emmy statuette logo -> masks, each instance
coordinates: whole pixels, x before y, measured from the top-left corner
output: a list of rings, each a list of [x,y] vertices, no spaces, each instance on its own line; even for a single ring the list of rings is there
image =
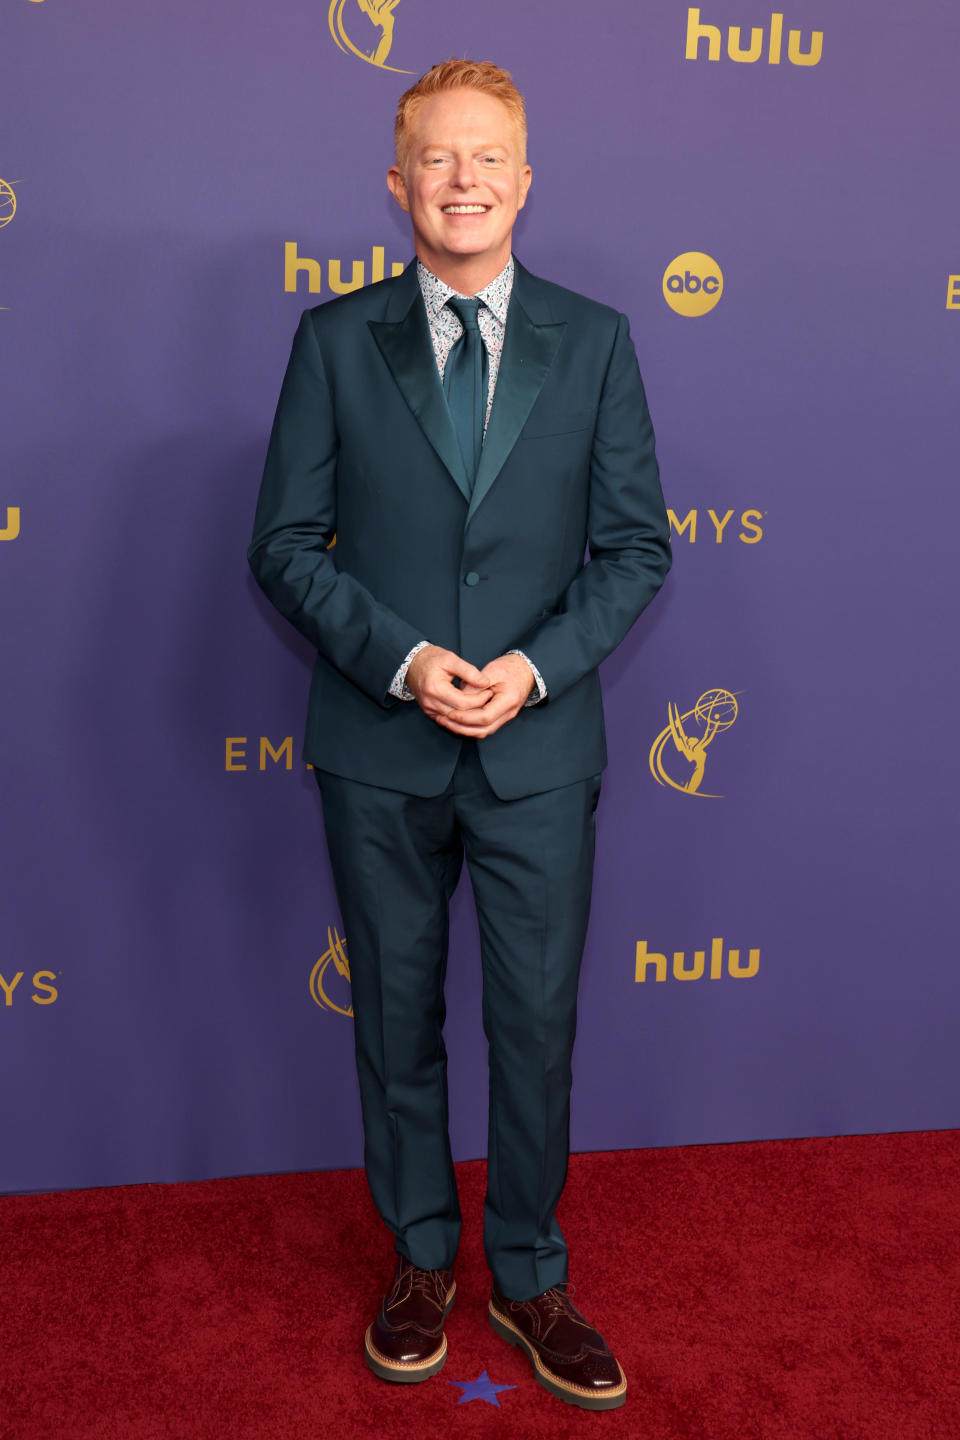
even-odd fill
[[[414,72],[386,64],[393,44],[395,22],[393,14],[401,0],[331,0],[328,15],[328,23],[331,36],[340,50],[378,68],[401,74],[410,74]]]
[[[16,195],[12,183],[0,178],[0,229],[11,223],[16,213],[17,205]]]
[[[655,739],[649,754],[650,770],[657,783],[685,794],[706,798],[723,798],[719,795],[699,790],[704,777],[708,749],[717,735],[733,726],[738,716],[738,704],[734,694],[724,689],[712,689],[702,694],[691,709],[681,714],[677,706],[671,702],[668,706],[668,723]],[[666,758],[672,763],[668,769]]]
[[[699,317],[711,311],[718,303],[723,293],[723,274],[717,261],[704,252],[692,251],[683,253],[671,261],[664,272],[662,288],[665,301],[677,314],[687,317]]]
[[[11,223],[16,213],[17,207],[16,195],[12,183],[0,178],[0,230]],[[14,536],[0,534],[0,538],[15,538]],[[0,305],[0,310],[5,310],[9,307]]]
[[[354,1013],[349,991],[350,972],[345,939],[341,937],[335,927],[327,927],[328,948],[315,962],[310,975],[309,988],[312,999],[321,1009],[328,1010],[351,1019]],[[338,999],[344,1003],[337,1003]]]

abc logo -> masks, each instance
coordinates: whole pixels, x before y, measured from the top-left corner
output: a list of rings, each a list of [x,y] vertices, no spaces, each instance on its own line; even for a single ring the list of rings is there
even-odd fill
[[[715,307],[723,292],[723,277],[720,267],[712,257],[702,252],[692,251],[683,253],[670,262],[663,276],[663,294],[669,306],[677,313],[684,316],[693,317],[704,315]]]

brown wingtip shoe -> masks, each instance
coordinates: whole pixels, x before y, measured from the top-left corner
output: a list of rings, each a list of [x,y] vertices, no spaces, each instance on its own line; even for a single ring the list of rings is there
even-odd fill
[[[522,1346],[532,1361],[536,1380],[546,1389],[568,1403],[591,1410],[614,1408],[625,1404],[627,1383],[623,1371],[601,1336],[572,1304],[568,1292],[571,1287],[564,1283],[526,1301],[512,1301],[503,1296],[494,1283],[488,1308],[490,1321],[495,1331],[514,1346]]]
[[[382,1303],[376,1318],[367,1329],[364,1339],[365,1354],[368,1365],[381,1378],[392,1382],[414,1383],[428,1379],[442,1368],[446,1360],[447,1343],[443,1328],[445,1317],[453,1305],[456,1287],[451,1270],[421,1270],[399,1254],[392,1285]]]

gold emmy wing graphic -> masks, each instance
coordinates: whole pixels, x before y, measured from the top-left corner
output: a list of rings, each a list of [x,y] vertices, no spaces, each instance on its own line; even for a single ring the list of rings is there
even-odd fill
[[[738,704],[734,694],[724,689],[711,689],[699,696],[693,708],[682,714],[672,702],[668,705],[668,725],[657,735],[649,754],[650,770],[658,784],[701,798],[722,798],[722,796],[699,790],[704,775],[708,748],[717,734],[732,727],[738,717]],[[667,753],[678,755],[692,767],[684,778],[677,778],[669,772],[664,763],[664,752],[672,742],[673,750]],[[674,767],[679,773],[680,763],[674,759]]]
[[[414,72],[386,64],[392,47],[394,35],[394,11],[401,0],[331,0],[328,16],[329,30],[339,49],[379,68],[402,74],[411,74]],[[370,27],[379,34],[370,35]],[[366,34],[366,49],[363,38]]]
[[[339,997],[347,1001],[346,1005],[337,1004],[326,991],[324,976],[332,962],[336,974],[349,986],[350,973],[346,950],[346,942],[335,928],[327,927],[328,948],[316,962],[311,972],[309,983],[311,997],[320,1008],[351,1018],[354,1013],[348,989]],[[336,989],[343,991],[345,987],[338,984]],[[328,977],[328,985],[333,977]]]
[[[16,212],[17,205],[16,196],[12,184],[0,178],[0,229],[11,222]]]
[[[17,207],[16,195],[12,184],[0,178],[0,230],[10,223],[14,217]],[[5,310],[9,307],[0,305],[0,310]]]

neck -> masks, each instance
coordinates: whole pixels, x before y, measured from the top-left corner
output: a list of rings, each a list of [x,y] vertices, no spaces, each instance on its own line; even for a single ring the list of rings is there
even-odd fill
[[[418,245],[416,251],[419,260],[439,279],[460,294],[467,296],[474,296],[502,272],[510,257],[510,247],[509,242],[499,257],[465,255],[461,256],[437,255]]]

